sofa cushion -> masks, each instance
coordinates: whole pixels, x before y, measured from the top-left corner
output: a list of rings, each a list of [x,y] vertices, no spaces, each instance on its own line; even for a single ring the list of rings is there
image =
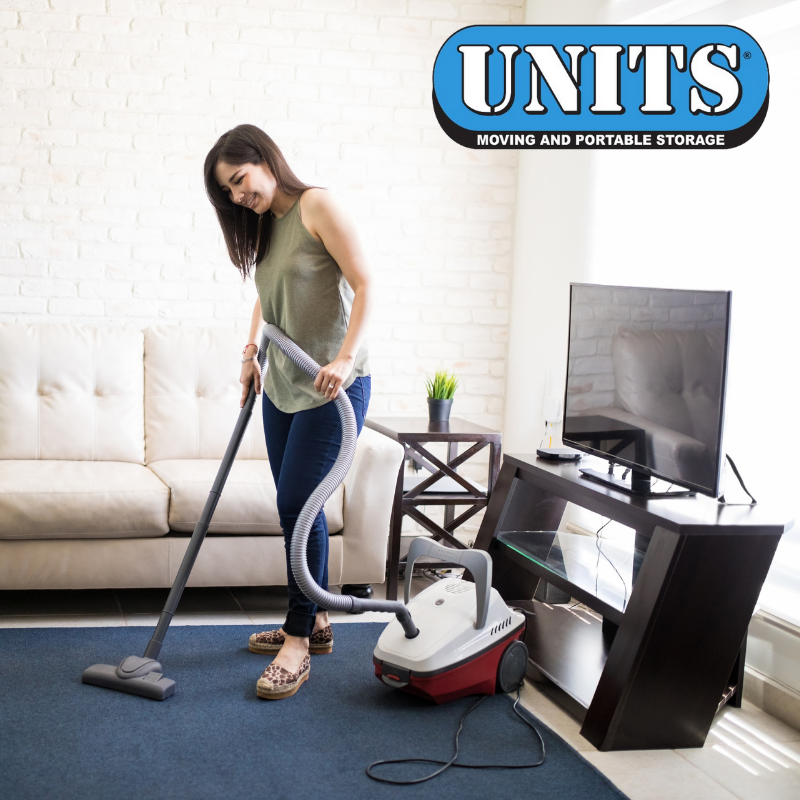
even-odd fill
[[[162,536],[168,532],[167,512],[169,499],[169,489],[145,466],[121,462],[17,460],[0,462],[0,539],[108,538],[149,537]]]
[[[0,540],[0,589],[5,590],[130,588],[169,587],[173,584],[190,540],[190,536],[174,534],[158,538],[81,540],[75,539],[14,541]],[[211,536],[206,537],[188,581],[188,586],[246,586],[287,585],[286,559],[283,538],[275,536]],[[329,543],[329,584],[381,582],[385,567],[382,562],[379,570],[366,568],[356,553],[343,565],[344,536],[331,536]]]
[[[140,331],[118,327],[84,327],[62,324],[35,324],[1,323],[0,328],[0,459],[110,461],[144,464],[143,384],[143,337]]]
[[[276,490],[269,463],[264,460],[242,460],[237,459],[233,465],[209,527],[209,533],[256,534],[281,534],[276,498]],[[220,459],[176,459],[149,463],[149,467],[169,488],[171,493],[169,523],[171,530],[181,532],[191,532],[200,518],[220,465]],[[343,529],[343,508],[344,491],[341,485],[328,500],[324,508],[330,534]]]
[[[239,381],[243,340],[242,334],[230,329],[158,326],[145,329],[144,355],[145,375],[144,391],[146,463],[176,459],[222,459],[240,411],[241,385]],[[267,459],[261,408],[261,401],[259,397],[236,459]]]

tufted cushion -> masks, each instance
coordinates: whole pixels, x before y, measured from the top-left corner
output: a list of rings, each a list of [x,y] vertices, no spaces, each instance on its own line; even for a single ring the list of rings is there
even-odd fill
[[[145,376],[144,392],[146,463],[177,459],[222,459],[240,410],[241,385],[239,381],[241,365],[242,335],[230,329],[159,326],[144,330],[144,354]],[[236,459],[267,459],[259,397]]]
[[[209,533],[262,534],[282,534],[277,510],[275,485],[268,461],[236,460],[232,467],[209,528]],[[149,463],[149,467],[170,489],[169,525],[171,530],[179,532],[192,532],[201,515],[220,465],[219,460],[180,459]],[[330,534],[340,532],[343,527],[343,487],[340,486],[328,500],[324,508]]]
[[[17,460],[0,462],[0,539],[46,539],[127,538],[157,537],[168,533],[167,514],[169,490],[149,469],[141,465],[117,462]]]
[[[116,327],[83,327],[55,324],[29,325],[3,322],[0,326],[0,459],[144,462],[142,336],[139,331]]]

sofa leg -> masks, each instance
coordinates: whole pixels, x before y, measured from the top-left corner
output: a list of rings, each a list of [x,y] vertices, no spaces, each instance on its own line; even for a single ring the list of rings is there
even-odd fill
[[[349,595],[363,599],[371,599],[374,595],[374,591],[371,584],[344,584],[341,589],[342,594]]]

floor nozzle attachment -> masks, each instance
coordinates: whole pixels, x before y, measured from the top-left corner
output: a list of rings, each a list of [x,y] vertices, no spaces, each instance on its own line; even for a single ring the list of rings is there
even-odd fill
[[[162,675],[162,665],[156,660],[132,655],[127,657],[116,667],[104,664],[96,664],[86,669],[82,675],[82,682],[157,700],[163,700],[174,694],[176,685],[174,681]]]
[[[116,669],[116,674],[119,678],[126,679],[141,677],[154,672],[160,672],[162,668],[160,663],[153,659],[131,655],[124,659]]]

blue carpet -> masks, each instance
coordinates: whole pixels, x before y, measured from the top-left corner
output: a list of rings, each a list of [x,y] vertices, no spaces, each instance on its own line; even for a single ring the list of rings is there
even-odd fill
[[[421,756],[448,760],[458,720],[473,698],[439,706],[385,687],[374,678],[371,655],[383,624],[355,623],[335,626],[336,646],[332,655],[313,656],[310,678],[294,697],[273,703],[256,698],[255,682],[270,659],[247,651],[247,637],[254,630],[244,626],[172,627],[162,652],[165,674],[177,682],[176,695],[162,703],[80,683],[82,669],[95,663],[117,664],[124,656],[142,653],[152,631],[145,628],[0,629],[0,794],[6,798],[176,798],[377,798],[400,797],[462,800],[477,797],[510,798],[533,796],[550,800],[617,800],[624,797],[607,779],[543,724],[538,725],[547,746],[547,763],[534,770],[470,770],[453,768],[427,784],[397,788],[372,781],[363,773],[367,764],[377,759]],[[539,745],[533,733],[513,713],[508,697],[490,697],[468,719],[461,737],[461,760],[467,763],[528,763],[538,759]],[[430,765],[417,765],[387,774],[407,779],[433,770]]]

